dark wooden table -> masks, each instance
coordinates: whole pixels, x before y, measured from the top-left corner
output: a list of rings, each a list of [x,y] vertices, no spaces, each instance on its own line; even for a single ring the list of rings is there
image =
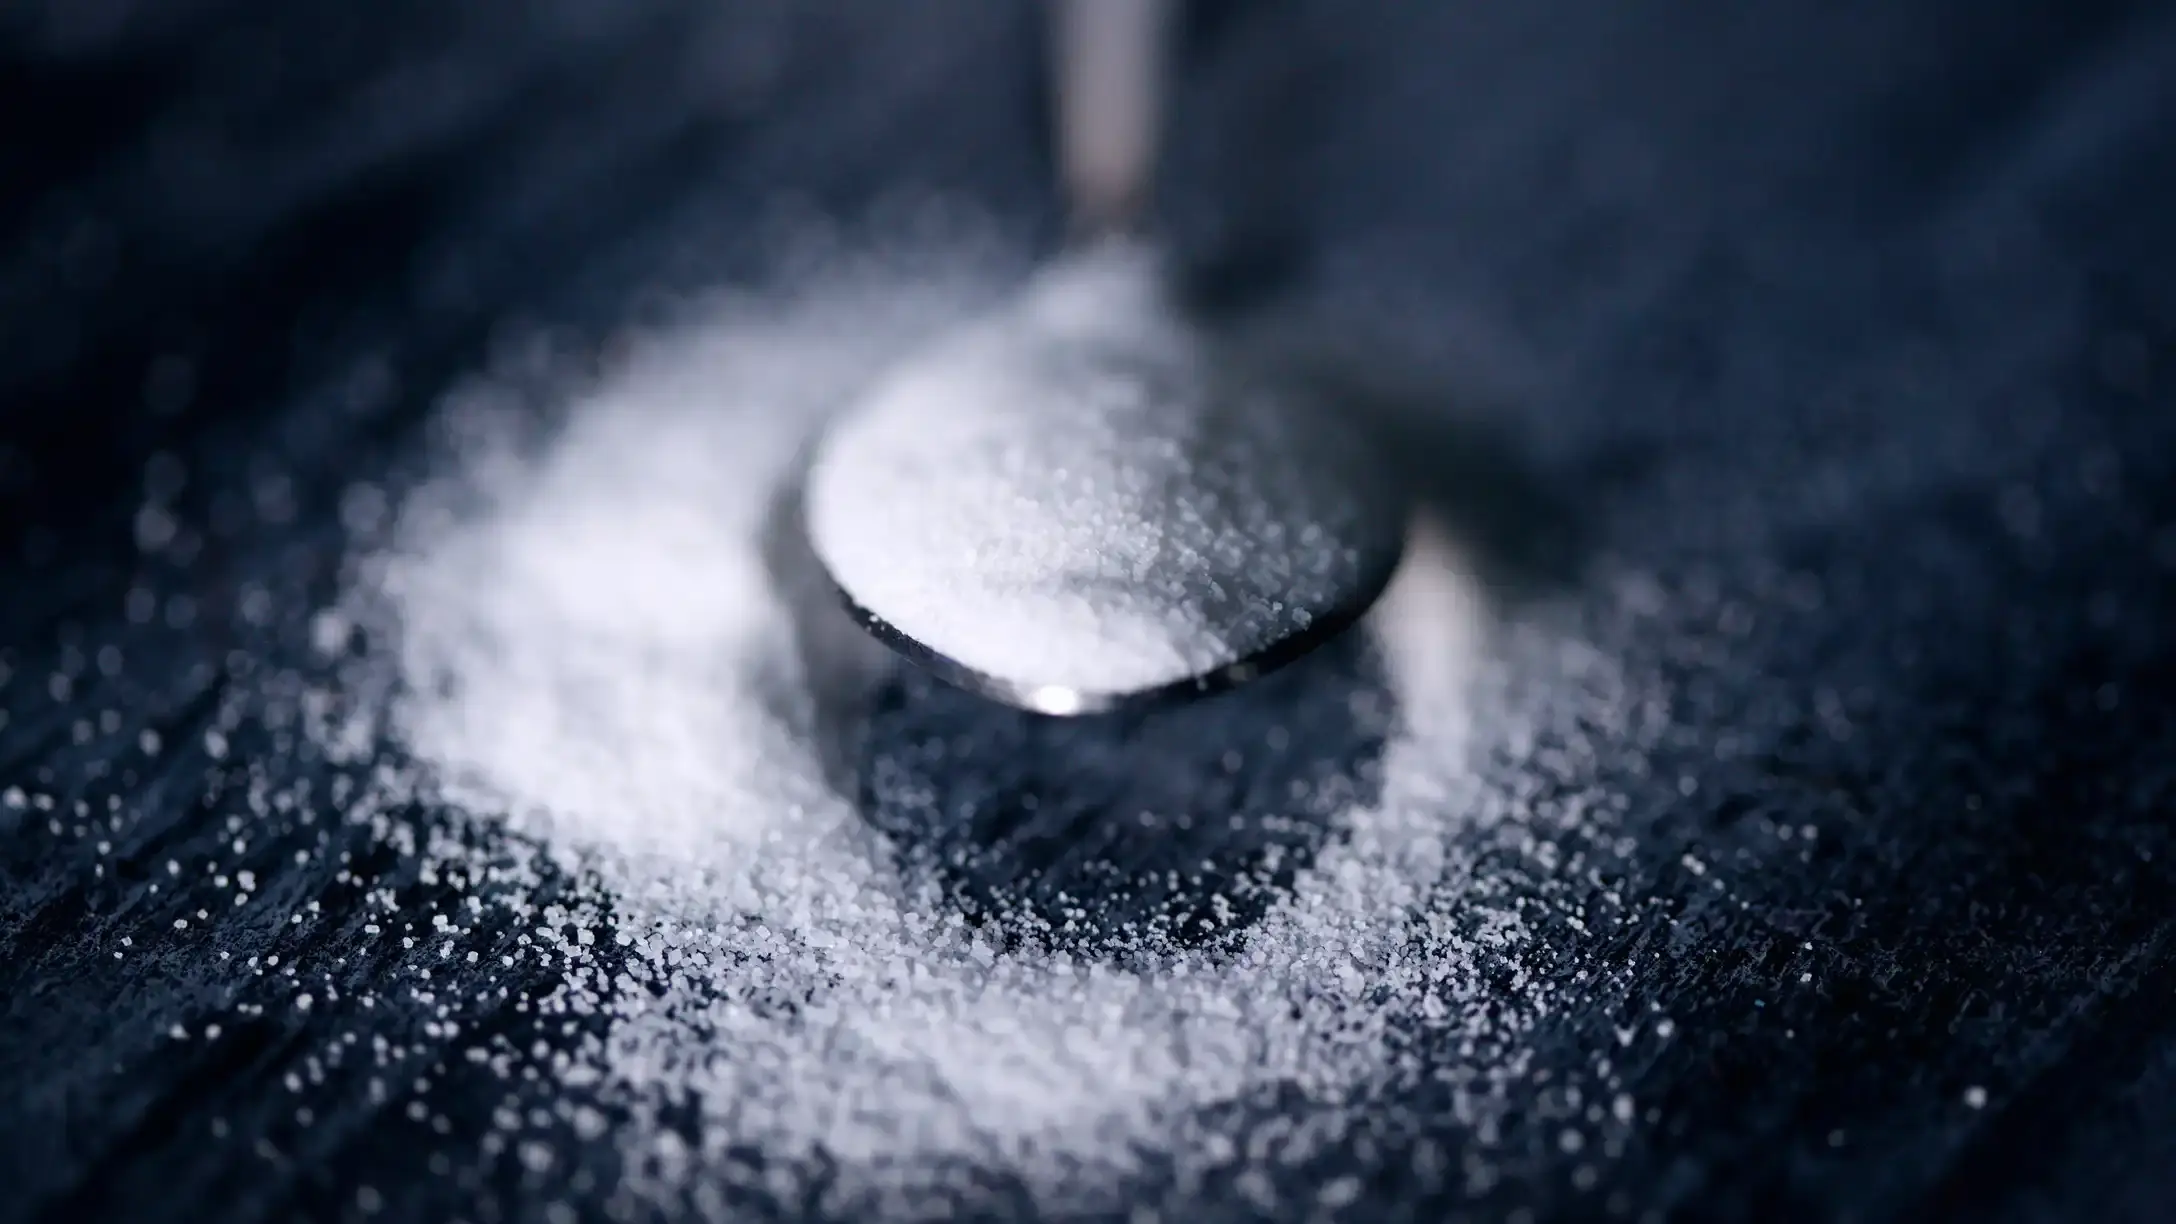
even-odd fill
[[[1534,805],[1522,842],[1472,831],[1494,906],[1530,907],[1535,938],[1505,954],[1503,989],[1549,1000],[1485,1147],[1422,1088],[1387,1106],[1491,1176],[1426,1176],[1395,1143],[1276,1173],[1300,1186],[1358,1173],[1351,1218],[2168,1219],[2176,1191],[2176,190],[2176,11],[2145,3],[1408,4],[1321,0],[1205,12],[1168,207],[1174,231],[1211,271],[1282,267],[1264,302],[1410,301],[1393,316],[1495,398],[1481,419],[1406,448],[1518,609],[1548,605],[1657,698],[1639,744],[1560,727],[1491,761]],[[0,978],[0,1219],[528,1219],[605,1202],[614,1152],[565,1134],[549,1175],[479,1147],[508,1088],[424,1041],[421,1007],[294,1009],[289,984],[242,966],[279,952],[352,997],[412,959],[359,937],[361,877],[426,907],[448,887],[364,829],[251,810],[251,781],[337,773],[291,731],[235,713],[253,675],[308,664],[306,615],[333,594],[349,544],[340,490],[403,469],[440,394],[527,325],[594,346],[663,289],[755,274],[773,205],[881,221],[888,192],[939,191],[1046,233],[1030,23],[1022,6],[986,3],[389,3],[30,0],[0,17]],[[1295,767],[1361,778],[1380,733],[1318,719],[1301,760],[1250,752],[1251,783],[1211,767],[1232,746],[1380,682],[1354,647],[1212,704],[1139,723],[1042,725],[912,680],[884,692],[867,749],[936,795],[935,815],[862,793],[870,821],[951,864],[962,906],[1094,888],[1036,864],[1237,853],[1211,836],[1037,858],[1052,840],[1105,838],[1107,809],[1220,810],[1278,790]],[[345,1033],[388,1038],[432,1085],[427,1127],[350,1075],[313,1080],[306,1126],[285,1083]],[[250,907],[181,934],[202,901],[161,877],[231,838],[230,816],[250,820],[231,865],[265,881]],[[1607,1155],[1561,1144],[1567,1087],[1607,1084],[1641,1106]],[[530,1013],[480,1004],[464,1023],[522,1046],[573,1039]],[[1671,1030],[1596,1078],[1596,1054],[1661,1015]],[[1249,1199],[1212,1180],[1186,1218],[1248,1217]],[[1093,930],[1178,901],[1137,889],[1099,908]],[[795,1204],[746,1202],[746,1216],[795,1218]],[[170,1039],[217,1020],[219,1041]],[[1578,802],[1607,820],[1547,818]]]

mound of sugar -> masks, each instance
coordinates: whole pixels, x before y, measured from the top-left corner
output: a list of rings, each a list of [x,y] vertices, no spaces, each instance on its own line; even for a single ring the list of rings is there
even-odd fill
[[[1297,1092],[1326,1109],[1410,1072],[1395,1051],[1415,1030],[1500,1049],[1542,1003],[1492,993],[1475,967],[1484,951],[1450,918],[1459,829],[1507,810],[1470,766],[1469,731],[1486,623],[1477,591],[1447,543],[1424,529],[1368,625],[1386,659],[1400,718],[1377,801],[1337,816],[1332,840],[1233,953],[1171,952],[1152,965],[1117,966],[1004,946],[910,883],[827,776],[812,731],[812,689],[791,603],[769,566],[798,457],[826,414],[936,328],[980,304],[981,288],[861,283],[791,302],[748,302],[652,344],[582,403],[540,458],[486,449],[412,501],[398,545],[366,566],[356,605],[387,609],[399,679],[389,727],[450,797],[544,842],[607,891],[581,934],[625,953],[616,977],[570,972],[551,1007],[604,1019],[603,1034],[549,1065],[620,1107],[630,1192],[677,1202],[738,1187],[789,1196],[813,1177],[870,1215],[938,1213],[993,1175],[1056,1207],[1110,1206],[1150,1151],[1180,1183],[1263,1157],[1209,1120],[1210,1112],[1266,1091]],[[752,1145],[765,1153],[761,1171],[730,1155]],[[1304,1158],[1303,1135],[1283,1136],[1283,1158]],[[1517,918],[1500,915],[1491,939],[1512,940]]]
[[[1165,301],[1152,251],[1121,245],[1092,248],[1044,270],[1018,302],[912,360],[831,429],[809,476],[808,531],[829,572],[857,603],[924,647],[1010,689],[1120,695],[1172,685],[1237,664],[1373,598],[1397,559],[1405,522],[1403,506],[1354,429],[1302,398],[1242,380],[1206,359],[1202,343]]]

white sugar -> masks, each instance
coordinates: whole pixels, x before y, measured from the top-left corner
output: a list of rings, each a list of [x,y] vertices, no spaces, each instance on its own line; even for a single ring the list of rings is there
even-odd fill
[[[1481,983],[1476,959],[1517,941],[1518,917],[1472,909],[1458,887],[1460,834],[1520,810],[1518,798],[1492,792],[1471,765],[1477,707],[1492,735],[1513,734],[1514,713],[1480,683],[1490,635],[1476,589],[1447,543],[1425,531],[1372,620],[1402,725],[1386,752],[1380,797],[1366,808],[1333,814],[1334,838],[1234,952],[1216,955],[1149,946],[1120,965],[1003,948],[902,872],[828,774],[818,742],[805,606],[780,574],[778,526],[797,458],[825,415],[931,334],[989,301],[988,285],[863,280],[789,301],[747,301],[648,346],[581,402],[541,457],[485,442],[448,479],[413,498],[398,546],[364,568],[353,615],[390,635],[398,683],[389,725],[447,797],[531,835],[602,884],[600,903],[559,917],[580,927],[554,1007],[605,1019],[604,1035],[549,1065],[569,1086],[624,1106],[628,1193],[723,1206],[722,1187],[790,1193],[819,1153],[835,1163],[835,1190],[872,1214],[931,1212],[962,1185],[962,1165],[1018,1181],[1049,1206],[1108,1204],[1147,1152],[1165,1152],[1181,1192],[1213,1169],[1301,1156],[1338,1133],[1341,1105],[1413,1073],[1398,1051],[1417,1032],[1488,1051],[1480,1080],[1515,1073],[1518,1036],[1546,1004],[1539,992],[1507,997]],[[1327,1111],[1274,1136],[1227,1134],[1207,1111],[1281,1087]],[[947,631],[1003,640],[1011,607],[968,604]],[[850,635],[822,660],[826,684],[867,682]],[[580,969],[601,948],[626,956],[618,977]],[[752,1143],[767,1153],[762,1173],[727,1156]],[[694,1142],[666,1118],[693,1111]]]
[[[1313,405],[1218,364],[1163,297],[1153,251],[1122,245],[1090,248],[1044,270],[1020,299],[909,362],[832,427],[809,478],[809,528],[816,552],[854,601],[926,648],[1011,688],[1123,694],[1169,686],[1235,664],[1373,595],[1396,555],[1405,520],[1392,483],[1369,465],[1357,432]]]

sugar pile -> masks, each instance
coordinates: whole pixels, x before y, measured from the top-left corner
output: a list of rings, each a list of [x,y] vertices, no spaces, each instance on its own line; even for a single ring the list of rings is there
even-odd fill
[[[1406,515],[1391,481],[1381,479],[1351,425],[1269,382],[1233,378],[1165,300],[1154,251],[1120,243],[1080,251],[1040,273],[1020,301],[913,360],[830,431],[809,478],[809,531],[816,551],[849,595],[920,645],[1010,689],[1123,695],[1175,684],[1240,663],[1372,599],[1396,561]]]
[[[1207,1177],[1305,1157],[1369,1096],[1428,1072],[1411,1045],[1485,1051],[1477,1085],[1511,1072],[1518,1035],[1546,1006],[1543,993],[1491,990],[1477,963],[1520,939],[1515,912],[1477,913],[1462,887],[1475,825],[1519,814],[1520,798],[1486,782],[1474,755],[1522,731],[1487,662],[1535,650],[1591,693],[1613,684],[1602,661],[1572,643],[1494,632],[1453,548],[1425,530],[1367,626],[1385,660],[1399,719],[1375,802],[1333,816],[1334,837],[1234,951],[1151,950],[1120,963],[1001,945],[899,870],[890,847],[865,825],[821,759],[817,673],[837,661],[804,657],[805,616],[774,564],[795,464],[823,416],[917,342],[988,300],[989,284],[863,277],[787,300],[748,299],[647,343],[579,403],[539,454],[482,434],[457,469],[412,497],[394,546],[361,567],[350,614],[377,621],[386,724],[441,796],[537,841],[602,888],[595,905],[567,915],[579,943],[618,949],[618,970],[571,968],[550,1008],[604,1020],[600,1033],[548,1062],[570,1087],[599,1094],[632,1120],[615,1132],[637,1197],[718,1206],[735,1187],[789,1197],[818,1177],[854,1212],[928,1215],[995,1177],[1051,1208],[1112,1208],[1143,1177],[1180,1196]],[[1263,1096],[1296,1092],[1308,1123],[1254,1136],[1227,1133],[1210,1115]]]

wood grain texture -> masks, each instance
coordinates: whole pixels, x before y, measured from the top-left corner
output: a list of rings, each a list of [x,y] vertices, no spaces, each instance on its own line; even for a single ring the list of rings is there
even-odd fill
[[[1436,1079],[1395,1101],[1401,1123],[1285,1175],[1312,1219],[1311,1185],[1358,1175],[1351,1219],[2162,1219],[2175,1196],[2176,943],[2176,274],[2165,218],[2176,214],[2176,26],[2151,6],[2030,4],[1417,6],[1321,2],[1221,20],[1180,103],[1198,120],[1312,91],[1279,169],[1219,167],[1180,120],[1169,211],[1204,252],[1249,228],[1230,182],[1295,184],[1293,197],[1257,202],[1316,257],[1269,315],[1387,297],[1415,346],[1463,354],[1493,416],[1398,416],[1447,520],[1477,541],[1511,620],[1545,606],[1663,697],[1637,751],[1597,730],[1507,748],[1488,764],[1532,798],[1532,823],[1469,833],[1484,892],[1544,935],[1501,968],[1503,997],[1545,1000],[1485,1144]],[[496,1111],[548,1108],[559,1089],[469,1065],[429,1031],[450,1016],[471,1042],[553,1047],[581,1034],[531,1005],[555,985],[549,964],[476,979],[362,934],[371,888],[418,909],[489,881],[448,879],[362,826],[251,806],[264,773],[328,793],[355,771],[246,707],[255,679],[314,668],[305,611],[327,600],[363,527],[346,489],[411,470],[441,394],[475,369],[518,367],[523,328],[546,324],[595,352],[662,287],[753,275],[774,195],[862,217],[901,182],[949,193],[1048,233],[1030,30],[1016,5],[811,4],[170,3],[12,8],[0,28],[0,335],[0,783],[25,799],[0,805],[0,1219],[545,1219],[603,1207],[619,1156],[556,1125],[548,1170],[486,1145]],[[1090,954],[1142,923],[1190,929],[1207,894],[1254,900],[1284,886],[1263,855],[1306,857],[1322,831],[1268,809],[1295,784],[1366,792],[1389,701],[1375,660],[1350,643],[1259,686],[1141,725],[1047,726],[908,677],[871,708],[858,797],[872,825],[928,852],[964,909],[1091,899]],[[1613,1151],[1565,1144],[1604,1086],[1639,1103]],[[1188,1207],[1201,1220],[1263,1215],[1237,1187],[1211,1182]],[[266,880],[245,906],[169,860]],[[1122,836],[1103,818],[1146,806],[1191,826]],[[815,1218],[811,1203],[744,1202],[745,1218]],[[457,812],[416,812],[427,827],[493,844]],[[1300,751],[1226,757],[1277,725]],[[147,495],[179,534],[145,550]],[[510,921],[475,934],[486,952],[523,937]],[[1001,1185],[962,1217],[1017,1207]],[[1602,823],[1560,809],[1607,794]]]

